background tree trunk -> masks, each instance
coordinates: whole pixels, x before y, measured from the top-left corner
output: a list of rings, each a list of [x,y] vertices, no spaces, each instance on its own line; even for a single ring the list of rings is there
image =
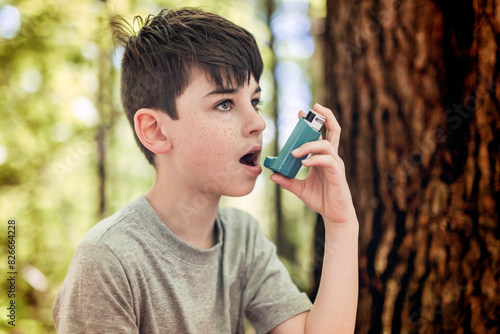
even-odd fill
[[[358,333],[460,333],[464,332],[495,333],[499,331],[500,270],[500,236],[498,208],[500,199],[500,86],[500,1],[430,1],[328,0],[325,39],[325,104],[331,107],[338,116],[342,127],[341,154],[345,162],[360,224],[360,295],[357,326]]]

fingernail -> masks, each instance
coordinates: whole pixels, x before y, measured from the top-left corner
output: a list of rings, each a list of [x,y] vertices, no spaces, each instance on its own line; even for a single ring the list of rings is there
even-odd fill
[[[314,104],[318,106],[320,106],[318,107],[324,108],[321,104],[317,103]]]
[[[301,148],[298,148],[296,149],[291,152],[293,154],[291,155],[296,155],[300,154],[301,150]]]

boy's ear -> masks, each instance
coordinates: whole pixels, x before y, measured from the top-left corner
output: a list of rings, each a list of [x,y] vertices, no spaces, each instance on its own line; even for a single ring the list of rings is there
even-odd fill
[[[140,141],[147,149],[156,154],[163,154],[169,152],[172,146],[167,134],[162,129],[162,121],[164,116],[168,116],[164,113],[151,109],[145,108],[141,108],[134,114],[134,125],[135,131]]]

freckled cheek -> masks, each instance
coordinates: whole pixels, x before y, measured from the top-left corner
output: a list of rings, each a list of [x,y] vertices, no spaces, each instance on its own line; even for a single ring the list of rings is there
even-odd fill
[[[213,128],[200,128],[196,129],[193,129],[193,135],[190,140],[190,143],[186,144],[186,149],[189,149],[191,153],[188,158],[193,163],[199,166],[217,166],[226,163],[232,159],[232,154],[234,147],[234,141],[236,134],[231,131],[226,132],[226,134],[215,132]]]
[[[233,128],[224,128],[223,132],[225,137],[229,140],[234,139],[232,140],[236,139],[237,135],[237,131]]]

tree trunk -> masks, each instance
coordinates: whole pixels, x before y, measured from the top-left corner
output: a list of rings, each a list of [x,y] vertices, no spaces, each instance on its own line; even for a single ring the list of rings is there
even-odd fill
[[[500,269],[500,236],[498,208],[500,204],[500,86],[500,1],[430,1],[328,0],[325,39],[325,105],[330,106],[338,117],[343,130],[340,153],[346,164],[347,173],[360,223],[360,292],[357,327],[358,333],[464,333],[495,333],[499,332]]]
[[[107,193],[106,188],[108,180],[106,170],[108,148],[110,144],[110,140],[107,134],[111,132],[115,124],[119,112],[114,106],[113,100],[114,82],[113,78],[114,74],[114,69],[112,63],[112,56],[113,50],[110,49],[109,41],[102,41],[100,35],[96,33],[97,39],[95,44],[99,45],[98,68],[98,88],[96,96],[96,106],[99,111],[100,123],[97,127],[97,133],[95,138],[97,149],[97,173],[99,182],[98,191],[98,218],[101,219],[107,215]],[[99,0],[100,11],[102,14],[97,18],[99,30],[104,30],[109,28],[110,17],[107,0]]]

